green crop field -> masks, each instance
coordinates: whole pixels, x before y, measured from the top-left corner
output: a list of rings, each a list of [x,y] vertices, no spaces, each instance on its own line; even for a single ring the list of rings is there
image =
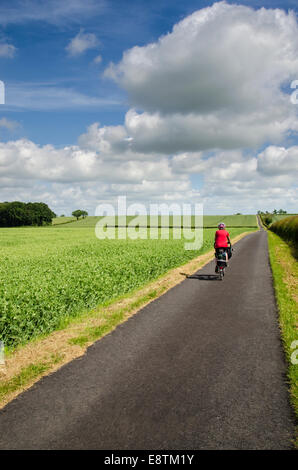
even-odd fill
[[[88,217],[80,222],[84,227],[77,226],[78,222],[49,227],[4,228],[0,229],[1,242],[0,291],[0,338],[8,346],[15,346],[41,334],[48,333],[66,324],[67,320],[85,311],[112,301],[141,287],[168,271],[209,250],[213,248],[214,229],[204,229],[204,243],[200,251],[188,251],[184,249],[184,240],[140,240],[100,240],[95,237],[94,222],[88,227],[92,219]],[[254,230],[244,227],[230,229],[231,237],[235,236],[244,231]]]
[[[285,217],[276,221],[270,225],[270,230],[274,232],[287,241],[294,244],[297,252],[298,238],[298,215],[294,215],[292,216]]]
[[[52,224],[53,225],[58,225],[65,224],[76,221],[76,218],[72,217],[57,217],[53,219]]]
[[[258,227],[256,216],[254,215],[227,215],[219,216],[213,215],[211,216],[204,216],[204,227],[216,227],[220,222],[224,222],[226,224],[227,228],[232,227]]]
[[[298,215],[296,214],[272,214],[272,223],[277,222],[283,219],[293,215]]]
[[[277,214],[269,213],[265,214],[261,214],[261,218],[264,224],[268,226],[276,222],[278,222],[282,220],[291,216],[295,216],[298,214]],[[268,219],[267,223],[266,224],[266,219]]]
[[[228,215],[222,216],[212,215],[212,216],[203,216],[203,223],[204,227],[216,227],[220,222],[224,222],[229,227],[257,227],[256,215]],[[53,225],[62,224],[64,219],[68,219],[67,222],[72,221],[68,226],[69,229],[76,227],[77,228],[88,228],[95,227],[96,224],[102,217],[89,216],[83,219],[82,218],[77,221],[73,218],[69,217],[62,218],[60,217],[53,220]],[[153,223],[159,226],[169,225],[170,227],[177,226],[177,219],[173,219],[173,215],[168,218],[162,218],[158,215],[158,219]],[[147,226],[151,223],[149,217],[144,216],[140,216],[137,221],[143,226]],[[107,223],[110,225],[118,225],[118,217],[107,217]],[[126,224],[130,224],[135,218],[135,216],[127,216]],[[195,219],[192,215],[190,225],[195,227]],[[120,225],[122,225],[123,221],[119,221]]]

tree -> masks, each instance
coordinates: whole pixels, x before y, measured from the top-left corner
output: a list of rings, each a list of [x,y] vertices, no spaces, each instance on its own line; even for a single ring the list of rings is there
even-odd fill
[[[72,212],[72,216],[76,217],[77,219],[77,221],[82,214],[82,211],[80,210],[76,210]]]
[[[87,212],[83,210],[76,210],[72,212],[72,215],[77,218],[77,221],[81,215],[84,219],[87,215],[88,217],[88,212]]]
[[[39,226],[51,224],[53,218],[57,215],[52,211],[49,208],[45,203],[29,203],[27,204],[28,210],[31,214],[31,217],[34,221],[33,225],[39,225]]]
[[[266,215],[263,220],[266,226],[269,226],[272,222],[273,221],[272,216],[268,215]]]
[[[5,227],[25,226],[40,225],[38,226],[51,224],[52,220],[57,215],[44,203],[25,203],[18,201],[11,202],[0,203],[0,226]]]

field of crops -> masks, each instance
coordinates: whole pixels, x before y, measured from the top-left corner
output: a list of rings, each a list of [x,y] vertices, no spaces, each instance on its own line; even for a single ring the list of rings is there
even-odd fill
[[[296,215],[294,214],[272,214],[272,223],[274,223],[289,217],[289,216]]]
[[[296,216],[284,217],[274,223],[270,226],[270,230],[272,231],[283,238],[287,241],[292,242],[296,245],[297,248],[298,244],[298,215],[294,215]]]
[[[52,220],[52,225],[56,225],[65,224],[76,221],[76,218],[74,217],[57,217]]]
[[[227,226],[234,227],[257,227],[256,215],[252,215],[215,215],[207,216],[209,215],[203,217],[203,223],[204,227],[216,227],[220,222],[224,222]],[[55,225],[63,223],[63,219],[67,219],[67,223],[72,220],[75,222],[68,224],[68,228],[81,227],[87,228],[94,227],[101,217],[89,216],[83,219],[82,218],[77,221],[73,218],[69,217],[62,218],[60,217],[53,220],[53,224]],[[159,226],[171,226],[169,227],[177,226],[177,219],[173,220],[173,216],[169,216],[169,218],[162,218],[159,215],[153,223]],[[137,221],[143,226],[148,226],[150,222],[149,216],[140,216]],[[118,219],[117,215],[115,218],[111,217],[107,217],[107,223],[111,225],[118,225]],[[135,216],[127,216],[126,223],[129,224],[135,219]],[[192,215],[190,223],[193,228],[196,223],[194,218]],[[122,225],[122,220],[119,224]],[[188,222],[183,225],[188,225]]]
[[[8,346],[13,346],[26,341],[37,335],[50,332],[60,326],[65,319],[76,316],[83,311],[113,300],[137,289],[173,268],[182,264],[198,255],[211,249],[213,245],[214,229],[204,229],[204,244],[200,251],[188,251],[184,249],[184,240],[99,240],[95,237],[94,226],[83,228],[75,227],[76,222],[55,227],[0,228],[1,241],[0,292],[0,338]],[[242,228],[229,229],[232,237],[250,229]]]
[[[291,216],[298,215],[296,214],[275,214],[271,213],[273,214],[262,214],[261,216],[262,220],[265,225],[269,226],[274,223],[282,220]],[[267,222],[266,224],[266,220],[267,218]]]

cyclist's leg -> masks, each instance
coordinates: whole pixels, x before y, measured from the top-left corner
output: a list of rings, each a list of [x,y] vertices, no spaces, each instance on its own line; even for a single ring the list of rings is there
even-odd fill
[[[217,259],[218,249],[219,248],[215,248],[215,273],[218,273]]]

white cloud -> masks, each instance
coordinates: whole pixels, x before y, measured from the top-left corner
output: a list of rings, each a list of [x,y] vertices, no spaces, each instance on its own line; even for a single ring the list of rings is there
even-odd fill
[[[8,131],[12,131],[16,129],[19,125],[19,123],[15,121],[9,120],[6,118],[4,117],[0,119],[0,127],[7,129]]]
[[[165,181],[174,179],[168,158],[164,157],[155,161],[147,160],[139,160],[136,155],[134,159],[115,156],[111,159],[109,151],[100,153],[83,149],[77,146],[73,146],[57,149],[50,145],[40,146],[26,139],[22,139],[0,144],[0,177],[9,178],[39,180],[57,182],[74,182],[93,181],[115,183],[128,183],[133,184],[145,181]]]
[[[94,33],[84,33],[84,30],[81,28],[78,34],[72,39],[71,40],[66,48],[67,51],[70,56],[78,56],[84,53],[87,49],[92,49],[98,46],[99,43]]]
[[[118,195],[126,194],[129,200],[149,203],[153,201],[203,202],[206,213],[254,212],[259,209],[285,208],[294,212],[298,208],[297,167],[298,147],[286,145],[280,141],[293,130],[298,130],[297,107],[292,105],[282,86],[289,83],[298,69],[298,30],[295,16],[279,10],[254,10],[242,6],[219,3],[192,14],[173,28],[173,32],[161,38],[158,42],[126,51],[121,62],[108,68],[106,75],[113,76],[127,91],[133,106],[126,114],[124,124],[115,126],[102,126],[95,122],[78,139],[78,144],[58,149],[50,145],[40,146],[26,139],[0,143],[0,199],[45,200],[57,213],[69,212],[76,206],[85,207],[92,212],[99,201],[114,202]],[[103,106],[108,102],[88,97],[73,90],[40,84],[39,86],[24,86],[14,89],[12,95],[15,102],[31,109],[55,109],[60,104],[71,107],[88,105]],[[81,38],[87,35],[81,30],[77,42],[68,50],[78,54],[95,44],[96,38]]]
[[[100,55],[96,56],[94,59],[94,63],[98,64],[102,62],[102,56]]]
[[[88,127],[87,132],[79,137],[78,142],[81,147],[85,149],[101,152],[112,155],[111,156],[113,159],[113,155],[122,157],[120,156],[128,149],[127,134],[125,129],[122,125],[116,126],[106,126],[100,127],[99,123],[95,123]],[[127,156],[125,154],[125,159]]]
[[[39,146],[29,140],[23,139],[0,144],[0,200],[43,200],[59,213],[65,212],[69,213],[78,203],[92,211],[99,202],[103,201],[115,203],[116,197],[120,194],[127,194],[129,200],[158,200],[169,197],[180,187],[181,191],[190,190],[191,186],[188,176],[174,174],[169,159],[165,157],[145,160],[145,156],[131,155],[129,148],[124,156],[116,151],[117,145],[113,148],[113,144],[118,141],[115,133],[104,128],[103,134],[107,133],[111,139],[111,145],[102,145],[101,151],[95,151],[77,146],[65,147],[61,149],[57,149],[50,145]]]
[[[79,202],[91,210],[101,201],[115,202],[117,196],[127,194],[128,200],[149,203],[153,201],[204,202],[206,212],[254,212],[260,208],[272,209],[278,206],[295,212],[298,203],[296,147],[286,149],[270,146],[257,155],[245,155],[240,151],[218,151],[207,154],[203,152],[191,152],[178,154],[173,157],[147,154],[138,154],[130,149],[129,145],[121,149],[121,142],[127,138],[122,126],[101,127],[95,123],[79,140],[80,145],[57,149],[50,145],[39,146],[25,139],[0,144],[0,199],[7,200],[18,197],[23,200],[38,199],[38,195],[45,195],[43,200],[52,204],[55,210],[65,212],[68,205],[68,211]],[[192,188],[190,176],[197,174],[203,179],[203,184],[196,190]]]
[[[34,110],[76,109],[87,108],[101,108],[121,105],[121,102],[107,97],[103,97],[89,96],[71,87],[64,87],[56,84],[44,83],[8,83],[6,87],[6,98],[5,107],[22,108]]]
[[[15,54],[16,50],[16,48],[14,45],[5,43],[0,43],[0,57],[2,57],[13,58]]]
[[[52,24],[56,24],[58,25],[68,23],[81,23],[83,18],[87,18],[99,13],[103,10],[105,2],[101,0],[49,0],[45,1],[35,0],[15,0],[11,5],[10,1],[8,7],[3,1],[0,6],[0,23],[6,25],[16,23],[23,23],[33,21],[43,21]]]
[[[278,143],[283,135],[287,133],[289,128],[298,129],[298,122],[286,112],[283,106],[279,107],[270,106],[265,111],[259,110],[255,112],[239,114],[237,117],[223,112],[213,113],[206,115],[195,114],[195,113],[184,115],[177,113],[165,116],[158,113],[138,113],[132,109],[126,113],[125,124],[129,136],[133,138],[133,146],[137,151],[171,153],[205,150],[217,148],[228,149],[235,149],[245,147],[258,147],[268,140],[274,143]]]
[[[112,78],[127,91],[131,105],[145,112],[130,110],[126,117],[126,126],[134,141],[137,150],[148,149],[165,152],[174,152],[215,148],[227,148],[256,147],[267,141],[278,142],[291,130],[298,130],[297,109],[291,103],[288,95],[282,91],[282,86],[291,82],[298,70],[298,29],[295,15],[281,10],[254,10],[247,7],[220,2],[196,12],[176,25],[171,33],[161,37],[157,42],[141,47],[135,47],[125,52],[119,64],[111,64],[105,72],[105,76]]]
[[[291,75],[296,73],[298,62],[297,52],[298,40],[298,29],[294,12],[288,14],[281,10],[271,10],[261,9],[256,11],[247,7],[220,2],[196,12],[174,26],[172,33],[161,37],[158,42],[142,47],[135,47],[125,52],[122,61],[117,65],[110,65],[105,74],[114,77],[128,92],[133,104],[146,110],[167,113],[187,113],[192,112],[207,113],[224,109],[239,111],[259,108],[271,100],[273,91],[275,98],[279,98],[279,85]]]
[[[298,146],[294,146],[290,148],[279,147],[273,146],[269,146],[259,155],[258,162],[258,171],[264,175],[268,176],[281,175],[290,175],[298,180]]]
[[[203,179],[203,183],[195,197],[204,202],[205,213],[233,213],[237,212],[254,213],[259,209],[268,210],[283,208],[293,212],[297,212],[298,202],[297,171],[297,163],[295,171],[289,171],[288,162],[281,158],[275,163],[280,166],[280,171],[274,174],[270,173],[266,174],[258,166],[263,157],[263,153],[246,155],[239,151],[220,151],[207,155],[203,153],[187,153],[178,155],[173,158],[172,166],[174,173],[194,174],[199,173]],[[269,147],[267,150],[271,153],[273,149]],[[291,153],[292,149],[287,149]]]
[[[269,146],[262,152],[256,155],[252,154],[244,155],[242,151],[217,151],[207,155],[203,152],[197,153],[186,153],[175,156],[172,160],[172,168],[175,173],[193,174],[198,173],[204,175],[205,187],[213,192],[220,188],[225,187],[224,193],[232,193],[236,187],[239,192],[246,193],[246,190],[251,190],[251,198],[259,191],[277,188],[281,190],[287,187],[297,185],[298,167],[298,147],[281,148],[274,146]]]

